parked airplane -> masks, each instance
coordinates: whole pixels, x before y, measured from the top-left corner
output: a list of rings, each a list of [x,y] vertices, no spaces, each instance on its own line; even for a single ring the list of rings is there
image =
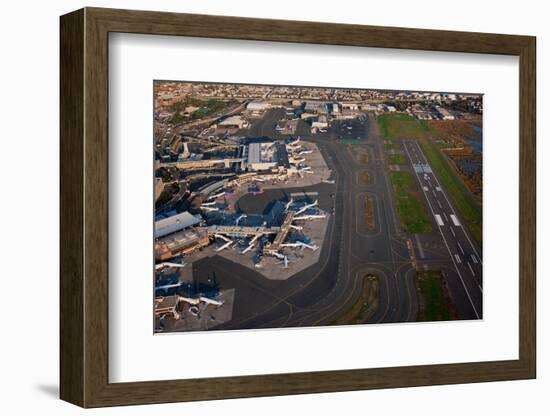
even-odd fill
[[[335,180],[322,180],[323,183],[332,184],[336,183],[335,182]]]
[[[247,215],[245,214],[240,215],[237,219],[236,218],[235,225],[238,226],[240,221],[245,218],[247,218]]]
[[[288,211],[289,207],[294,203],[292,196],[291,199],[289,201],[285,206],[285,212]]]
[[[178,268],[182,268],[186,266],[186,263],[181,263],[183,264],[168,262],[164,262],[155,265],[155,270],[156,270],[160,271],[170,267]]]
[[[212,206],[218,203],[215,201],[211,201],[213,202],[205,202],[201,204],[201,207],[207,207]]]
[[[155,291],[165,291],[168,289],[179,287],[183,284],[182,282],[178,282],[178,283],[164,285],[155,287]]]
[[[298,241],[294,243],[284,243],[280,245],[283,247],[292,247],[296,248],[299,247],[308,248],[314,251],[316,251],[318,248],[319,247],[315,245],[311,245],[303,242]]]
[[[217,300],[202,296],[198,298],[200,299],[199,300],[205,303],[210,304],[215,306],[219,306],[223,305],[224,302],[222,301],[217,301]]]
[[[210,211],[219,211],[219,208],[210,207],[206,206],[201,206],[200,208],[201,210]]]
[[[225,192],[220,192],[220,193],[213,195],[210,196],[206,199],[210,200],[218,198],[225,195],[227,193]]]
[[[293,218],[294,221],[299,220],[304,220],[321,219],[326,218],[326,215],[322,214],[317,214],[315,215],[307,215],[296,217]]]
[[[250,243],[245,249],[241,251],[241,254],[245,254],[249,251],[254,247],[254,243]]]
[[[224,236],[219,234],[214,234],[215,238],[218,238],[223,240],[227,242],[215,250],[217,252],[219,252],[227,248],[233,244],[234,242],[234,241]]]
[[[228,241],[228,242],[224,244],[215,250],[217,252],[223,251],[225,249],[230,247],[234,242],[232,241]]]
[[[308,204],[303,207],[297,211],[295,215],[299,215],[307,210],[316,206],[317,206],[318,202],[318,200],[316,200],[316,201],[310,204]]]
[[[313,153],[313,150],[302,150],[300,151],[296,154],[301,155],[309,154]]]

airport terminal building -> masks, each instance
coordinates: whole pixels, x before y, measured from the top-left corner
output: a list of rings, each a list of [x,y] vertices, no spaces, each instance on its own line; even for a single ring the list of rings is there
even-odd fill
[[[285,144],[272,141],[267,141],[265,142],[253,142],[246,145],[245,144],[243,157],[245,158],[248,169],[254,171],[272,170],[273,168],[285,169],[289,167],[289,161]]]

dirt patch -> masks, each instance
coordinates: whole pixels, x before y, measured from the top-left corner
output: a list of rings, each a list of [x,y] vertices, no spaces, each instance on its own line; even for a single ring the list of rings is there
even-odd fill
[[[375,214],[375,201],[373,196],[372,195],[368,195],[365,199],[365,216],[367,229],[370,231],[374,230],[376,225]]]
[[[379,280],[378,276],[371,274],[366,274],[363,278],[363,284],[361,296],[353,306],[342,315],[334,321],[334,325],[340,325],[361,324],[366,323],[370,320],[377,310],[379,306]]]

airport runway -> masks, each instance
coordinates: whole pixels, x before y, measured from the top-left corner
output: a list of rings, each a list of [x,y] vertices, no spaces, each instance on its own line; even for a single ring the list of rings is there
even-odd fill
[[[420,146],[417,141],[404,141],[403,145],[406,153],[413,166],[414,173],[427,203],[431,214],[453,264],[453,268],[464,292],[461,297],[456,294],[461,291],[455,290],[455,303],[465,295],[470,305],[470,311],[466,317],[482,319],[482,258],[478,249],[469,235],[463,223],[450,201],[448,196],[435,175]]]

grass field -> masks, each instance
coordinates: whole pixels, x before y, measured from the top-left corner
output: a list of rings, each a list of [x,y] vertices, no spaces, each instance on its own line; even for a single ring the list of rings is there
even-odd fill
[[[440,272],[435,271],[418,272],[415,277],[415,283],[417,291],[419,295],[419,309],[417,319],[419,321],[437,321],[450,320],[454,318],[453,309],[448,295],[447,290]]]
[[[481,243],[482,240],[482,209],[480,205],[452,169],[445,157],[435,144],[429,139],[441,137],[442,132],[432,129],[428,122],[416,119],[406,114],[383,114],[378,117],[378,122],[384,138],[389,139],[407,138],[412,139],[417,139],[436,175],[458,211],[467,224],[474,239]]]
[[[390,172],[390,177],[397,200],[397,205],[403,231],[413,234],[431,233],[432,227],[424,207],[421,202],[421,198],[416,188],[414,177],[410,172],[398,171],[396,172]]]
[[[372,275],[366,275],[363,280],[363,286],[360,298],[357,301],[353,306],[337,319],[334,322],[335,325],[342,325],[366,323],[371,316],[376,312],[379,302],[378,298],[379,296],[379,282],[377,277]]]
[[[387,159],[389,164],[394,165],[404,165],[408,164],[408,162],[405,156],[401,154],[390,154],[392,155],[387,155]]]
[[[387,139],[426,139],[434,134],[427,122],[416,119],[406,114],[385,114],[378,116],[378,123],[384,138]]]

